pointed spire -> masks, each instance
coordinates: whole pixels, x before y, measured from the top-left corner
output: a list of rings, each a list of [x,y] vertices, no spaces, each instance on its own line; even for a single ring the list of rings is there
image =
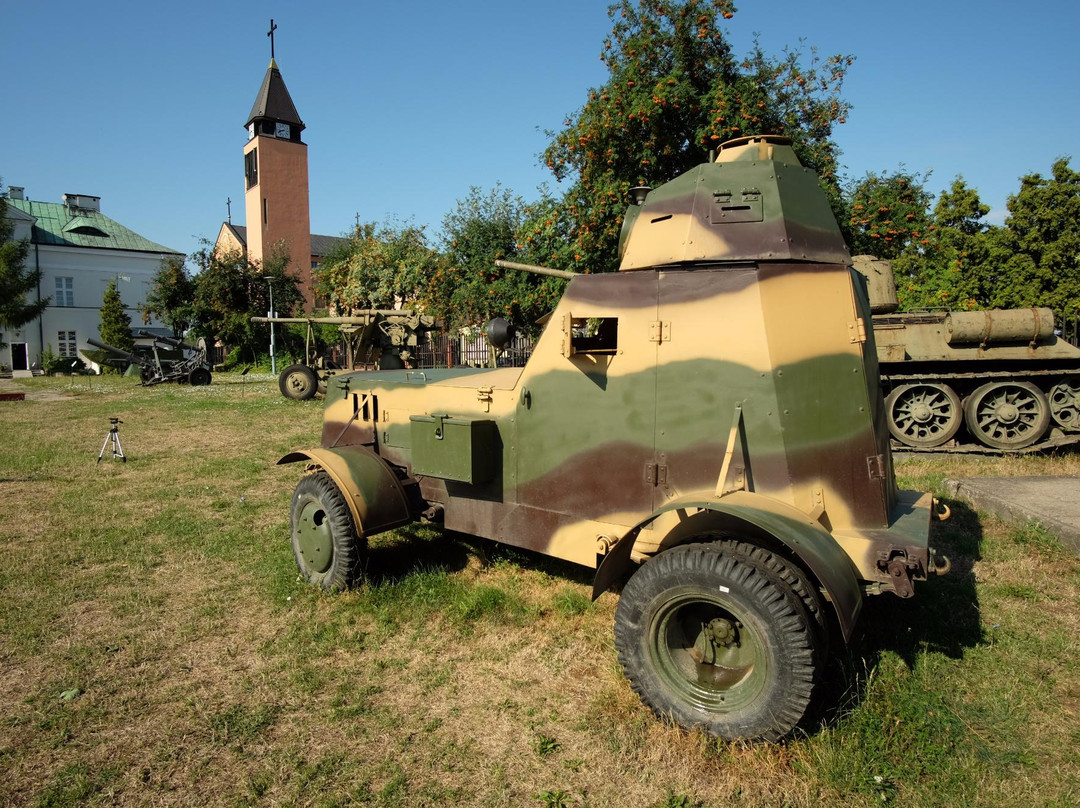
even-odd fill
[[[305,127],[297,112],[274,59],[272,59],[244,127],[256,120],[264,119],[291,124],[302,131]]]

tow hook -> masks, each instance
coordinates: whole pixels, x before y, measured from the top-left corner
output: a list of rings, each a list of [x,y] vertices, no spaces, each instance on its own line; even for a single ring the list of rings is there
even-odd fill
[[[935,497],[932,501],[932,512],[934,520],[943,522],[948,520],[951,516],[951,510],[949,506],[939,500]]]
[[[930,559],[931,563],[930,572],[940,576],[948,574],[951,569],[951,562],[948,557],[934,549],[930,550],[931,557]]]

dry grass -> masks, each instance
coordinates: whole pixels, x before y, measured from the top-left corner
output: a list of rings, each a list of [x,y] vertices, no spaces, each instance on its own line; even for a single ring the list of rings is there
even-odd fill
[[[321,408],[282,400],[272,382],[243,383],[224,377],[208,388],[136,388],[126,381],[33,380],[33,390],[53,394],[0,409],[4,448],[0,461],[0,693],[0,805],[479,805],[670,806],[1071,805],[1080,800],[1080,675],[1073,665],[1080,628],[1080,563],[1039,530],[1014,528],[963,509],[937,538],[959,562],[956,575],[923,586],[912,603],[881,599],[867,608],[866,635],[846,666],[833,669],[840,708],[818,732],[783,745],[726,744],[669,728],[643,708],[622,677],[612,646],[613,595],[588,604],[589,571],[477,541],[455,540],[418,527],[373,540],[370,581],[355,591],[326,596],[298,583],[287,539],[287,506],[298,469],[273,465],[281,454],[318,441]],[[897,467],[911,484],[933,486],[952,476],[1080,473],[1076,454],[1053,458],[912,460]],[[130,462],[94,462],[113,414],[125,419],[120,434]]]

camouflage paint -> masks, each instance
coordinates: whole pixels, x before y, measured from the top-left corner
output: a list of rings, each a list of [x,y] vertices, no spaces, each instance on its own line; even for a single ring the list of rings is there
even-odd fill
[[[642,559],[684,539],[690,527],[717,521],[750,535],[772,535],[803,560],[830,594],[846,634],[858,615],[864,583],[872,590],[911,592],[895,583],[884,562],[901,559],[904,579],[926,577],[930,496],[896,490],[884,424],[865,283],[851,270],[846,247],[813,174],[802,168],[784,139],[739,141],[710,163],[652,192],[630,222],[621,272],[572,279],[524,368],[358,373],[333,378],[327,394],[323,443],[343,456],[353,449],[377,456],[419,492],[412,516],[425,507],[442,506],[445,526],[596,567],[616,545],[621,557]],[[498,438],[490,442],[497,466],[491,481],[475,484],[412,475],[411,417],[442,415],[462,423],[494,421]],[[587,323],[597,327],[592,338],[580,333]]]

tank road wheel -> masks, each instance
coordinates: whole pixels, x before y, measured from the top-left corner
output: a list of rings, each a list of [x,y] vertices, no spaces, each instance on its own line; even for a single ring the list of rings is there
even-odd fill
[[[643,565],[628,581],[616,609],[615,642],[621,664],[634,690],[654,712],[688,729],[699,727],[723,739],[756,738],[777,741],[795,728],[808,710],[817,676],[816,630],[804,604],[786,581],[755,557],[711,544],[687,544],[666,551]]]
[[[1050,410],[1046,397],[1035,385],[1029,382],[993,382],[977,388],[965,402],[965,418],[968,430],[977,440],[989,446],[1007,450],[1018,449],[1031,445],[1041,438],[1049,424]]]
[[[318,380],[314,371],[308,366],[301,364],[294,364],[285,368],[279,376],[279,389],[283,396],[296,400],[307,400],[314,397],[318,389]]]
[[[210,371],[205,368],[199,367],[195,367],[189,373],[187,379],[189,384],[196,386],[209,385],[212,379]]]
[[[293,552],[300,571],[306,580],[324,589],[347,588],[357,577],[366,548],[366,541],[359,535],[344,497],[331,478],[323,471],[301,478],[293,494],[291,508],[291,531]]]
[[[1067,430],[1080,430],[1080,378],[1072,378],[1052,386],[1049,395],[1049,404],[1052,418],[1057,424]]]
[[[894,389],[886,399],[885,403],[889,430],[892,436],[902,443],[915,447],[932,447],[941,445],[954,437],[962,424],[962,410],[959,398],[949,385],[930,383],[904,384]]]

